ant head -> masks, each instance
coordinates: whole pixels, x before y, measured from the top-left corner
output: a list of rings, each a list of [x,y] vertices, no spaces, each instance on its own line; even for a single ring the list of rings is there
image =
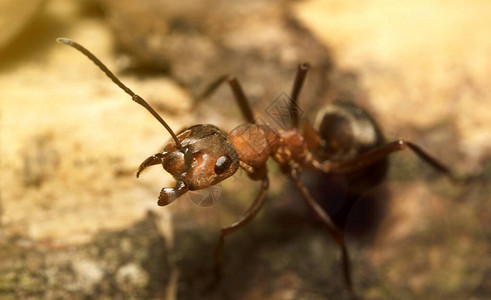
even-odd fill
[[[215,126],[211,125],[194,125],[177,136],[180,142],[178,147],[173,140],[164,147],[162,164],[165,170],[171,174],[175,179],[190,190],[197,190],[209,187],[216,184],[233,175],[237,170],[239,166],[239,160],[238,155],[225,133]]]
[[[197,125],[188,129],[177,136],[157,112],[142,98],[125,85],[93,54],[81,45],[69,39],[59,37],[58,42],[72,47],[79,51],[87,57],[97,66],[117,85],[135,101],[149,111],[166,129],[174,139],[164,148],[164,152],[156,156],[148,158],[139,168],[136,176],[148,166],[158,163],[162,163],[163,167],[178,181],[176,187],[170,189],[164,188],[159,199],[159,205],[166,205],[188,190],[196,190],[209,187],[233,175],[239,167],[239,159],[237,153],[225,134],[219,129],[212,125]]]

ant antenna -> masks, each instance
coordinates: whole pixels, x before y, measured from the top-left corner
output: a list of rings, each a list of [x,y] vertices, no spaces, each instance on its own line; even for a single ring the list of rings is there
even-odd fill
[[[170,134],[174,140],[177,146],[180,147],[180,143],[176,135],[168,125],[152,107],[142,98],[136,94],[119,80],[99,59],[93,54],[88,50],[79,44],[69,39],[65,38],[57,38],[56,42],[68,45],[78,50],[87,57],[104,72],[107,77],[108,77],[117,85],[124,91],[131,96],[133,101],[139,104],[149,111],[167,130]]]

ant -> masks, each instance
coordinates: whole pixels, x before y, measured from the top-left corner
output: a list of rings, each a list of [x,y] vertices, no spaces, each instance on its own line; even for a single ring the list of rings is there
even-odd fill
[[[135,101],[146,109],[164,126],[173,139],[159,152],[145,159],[137,169],[136,178],[149,166],[160,164],[178,181],[174,187],[162,189],[158,198],[158,206],[166,206],[188,191],[199,190],[215,185],[236,173],[240,166],[252,180],[260,181],[260,189],[252,204],[238,220],[229,226],[222,228],[219,239],[214,251],[215,271],[216,278],[220,278],[220,271],[223,260],[223,250],[226,237],[248,224],[257,215],[264,203],[269,184],[268,172],[266,162],[271,157],[279,166],[281,171],[292,180],[309,209],[315,214],[341,251],[344,280],[349,290],[353,292],[352,285],[350,259],[343,232],[315,200],[301,180],[301,171],[305,169],[326,174],[354,174],[368,169],[386,160],[389,154],[408,149],[429,165],[453,179],[455,178],[448,168],[413,143],[400,139],[386,144],[377,125],[368,114],[356,106],[341,102],[333,104],[330,109],[324,109],[316,122],[317,130],[307,121],[303,121],[301,130],[297,107],[298,97],[310,66],[306,63],[299,64],[291,94],[290,111],[293,112],[291,129],[276,130],[266,124],[258,124],[240,84],[234,76],[223,76],[209,86],[203,95],[207,96],[223,83],[229,83],[246,123],[240,125],[227,134],[214,125],[206,124],[194,125],[176,135],[168,125],[149,104],[120,81],[100,60],[84,47],[73,41],[65,38],[57,38],[58,42],[73,47],[89,58],[94,63],[117,85]]]

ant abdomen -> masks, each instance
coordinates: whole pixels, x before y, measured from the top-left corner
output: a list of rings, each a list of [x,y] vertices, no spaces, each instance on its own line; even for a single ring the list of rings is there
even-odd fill
[[[308,185],[315,197],[337,225],[348,230],[353,233],[362,233],[376,225],[378,216],[383,208],[373,201],[367,198],[367,193],[383,181],[388,170],[388,157],[385,157],[361,169],[344,174],[311,174]],[[316,156],[321,160],[340,162],[347,161],[357,157],[384,144],[385,139],[379,127],[373,118],[362,108],[351,102],[338,100],[324,106],[319,112],[315,120],[314,126],[321,140],[319,146],[314,151]],[[354,206],[363,197],[365,214],[354,223],[348,219]],[[348,220],[350,224],[350,228],[346,228]]]
[[[378,126],[372,117],[364,110],[351,102],[338,100],[328,104],[323,107],[318,114],[314,124],[321,139],[321,144],[316,154],[323,160],[343,161],[351,159],[365,152],[383,144],[385,140]]]
[[[386,141],[378,125],[372,117],[362,108],[351,102],[338,100],[324,106],[319,113],[317,117],[314,125],[321,139],[321,143],[317,153],[321,160],[340,161],[348,161],[358,156],[384,144]],[[360,194],[382,181],[386,173],[388,162],[387,156],[373,163],[364,168],[346,175],[350,191],[352,193]]]

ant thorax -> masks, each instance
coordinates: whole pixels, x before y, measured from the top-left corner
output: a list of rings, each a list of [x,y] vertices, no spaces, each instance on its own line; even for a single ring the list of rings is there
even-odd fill
[[[228,136],[235,148],[239,156],[241,163],[257,169],[263,167],[270,156],[281,166],[285,166],[292,162],[303,165],[308,161],[311,156],[309,152],[307,143],[300,132],[295,128],[277,131],[267,125],[260,125],[252,123],[247,123],[239,126],[232,130]]]
[[[258,169],[264,166],[269,157],[277,150],[281,138],[277,132],[267,125],[260,125],[253,123],[247,123],[239,126],[234,129],[229,133],[228,137],[237,152],[241,162],[255,169]]]

